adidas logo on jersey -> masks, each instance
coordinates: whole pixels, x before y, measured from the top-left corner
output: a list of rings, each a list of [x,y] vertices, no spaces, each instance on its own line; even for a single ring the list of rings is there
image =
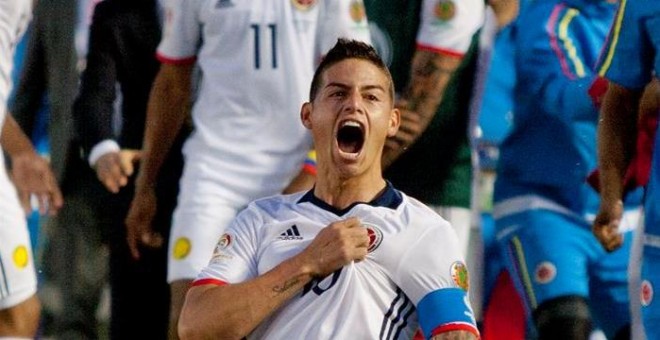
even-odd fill
[[[235,4],[231,1],[233,0],[218,0],[215,6],[216,10],[218,8],[224,8],[233,7],[234,5]]]
[[[285,232],[281,233],[279,237],[277,238],[280,240],[302,240],[303,238],[300,234],[297,226],[293,225],[292,227],[288,228]]]

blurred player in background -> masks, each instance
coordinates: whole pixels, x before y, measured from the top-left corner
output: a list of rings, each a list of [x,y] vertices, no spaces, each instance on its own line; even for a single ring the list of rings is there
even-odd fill
[[[302,0],[184,0],[169,2],[165,7],[165,25],[158,53],[162,64],[154,85],[148,107],[142,162],[136,182],[136,191],[127,220],[129,243],[135,257],[139,256],[138,244],[157,245],[161,239],[152,230],[152,218],[156,209],[155,182],[165,156],[188,114],[190,105],[194,101],[192,112],[194,132],[184,145],[185,165],[169,245],[168,281],[171,288],[170,337],[175,339],[178,316],[189,285],[212,255],[214,246],[231,219],[253,199],[278,193],[287,187],[298,172],[311,145],[311,137],[298,122],[299,104],[304,101],[315,66],[339,36],[346,36],[369,41],[365,10],[360,0],[317,1]],[[202,72],[202,78],[197,98],[191,98],[191,80],[196,64]]]
[[[621,232],[627,244],[615,253],[607,254],[591,234],[591,225],[599,204],[598,194],[585,180],[596,164],[596,126],[598,121],[599,89],[602,85],[597,76],[595,66],[616,12],[616,1],[557,0],[532,2],[520,14],[516,23],[516,84],[513,128],[501,145],[494,196],[497,237],[503,251],[502,257],[541,339],[587,339],[595,327],[600,326],[609,339],[626,339],[629,335],[630,312],[628,307],[627,268],[633,231],[638,221],[640,192],[631,195]]]
[[[26,214],[32,211],[31,198],[37,199],[41,213],[56,212],[62,205],[62,198],[55,179],[47,162],[36,153],[29,140],[7,111],[7,99],[10,91],[14,49],[31,18],[32,1],[24,0],[1,0],[0,8],[0,144],[9,157],[9,161],[12,171],[11,177],[7,172],[5,166],[4,153],[0,153],[0,217],[0,314],[0,337],[15,339],[31,339],[37,335],[41,306],[36,294],[37,284],[33,255],[27,227]]]
[[[625,230],[624,199],[630,187],[645,185],[644,226],[640,295],[643,327],[648,339],[656,339],[660,334],[660,304],[654,295],[660,283],[660,203],[658,192],[660,181],[660,149],[657,131],[660,95],[658,91],[658,76],[660,72],[660,3],[652,0],[623,0],[601,61],[600,74],[610,82],[603,103],[598,131],[598,160],[600,175],[601,204],[594,226],[593,232],[608,251],[618,252],[617,248],[625,246],[627,239],[620,234]],[[649,87],[646,101],[640,106],[640,100],[645,86]]]

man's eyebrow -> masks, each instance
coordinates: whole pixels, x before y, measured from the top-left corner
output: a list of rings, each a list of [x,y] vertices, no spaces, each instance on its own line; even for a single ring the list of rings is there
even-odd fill
[[[386,92],[385,88],[383,86],[379,85],[365,85],[360,88],[362,90],[379,90],[385,92]],[[347,89],[352,87],[348,85],[343,83],[335,82],[331,82],[326,85],[325,88],[336,87],[342,88],[343,89]]]

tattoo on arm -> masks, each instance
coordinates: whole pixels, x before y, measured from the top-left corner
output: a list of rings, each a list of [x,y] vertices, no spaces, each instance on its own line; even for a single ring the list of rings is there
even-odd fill
[[[285,281],[282,285],[277,285],[272,288],[272,291],[279,294],[283,293],[300,283],[300,279],[297,277]]]
[[[440,56],[434,53],[425,52],[421,52],[416,55],[417,59],[413,62],[411,78],[407,94],[409,105],[408,110],[416,111],[420,109],[420,105],[427,104],[427,110],[435,110],[444,92],[446,86],[454,72],[458,64],[454,65],[443,65],[449,57]],[[434,98],[433,102],[430,106],[426,103],[430,98]]]

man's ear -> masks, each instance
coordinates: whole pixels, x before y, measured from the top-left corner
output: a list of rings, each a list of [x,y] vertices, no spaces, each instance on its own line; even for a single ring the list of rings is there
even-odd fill
[[[387,137],[391,137],[395,136],[399,128],[401,120],[401,113],[399,109],[395,108],[391,111],[390,115],[389,126],[387,133]]]
[[[300,117],[303,124],[306,128],[311,130],[312,126],[311,120],[312,108],[312,104],[309,102],[305,102],[302,106],[301,108]]]

